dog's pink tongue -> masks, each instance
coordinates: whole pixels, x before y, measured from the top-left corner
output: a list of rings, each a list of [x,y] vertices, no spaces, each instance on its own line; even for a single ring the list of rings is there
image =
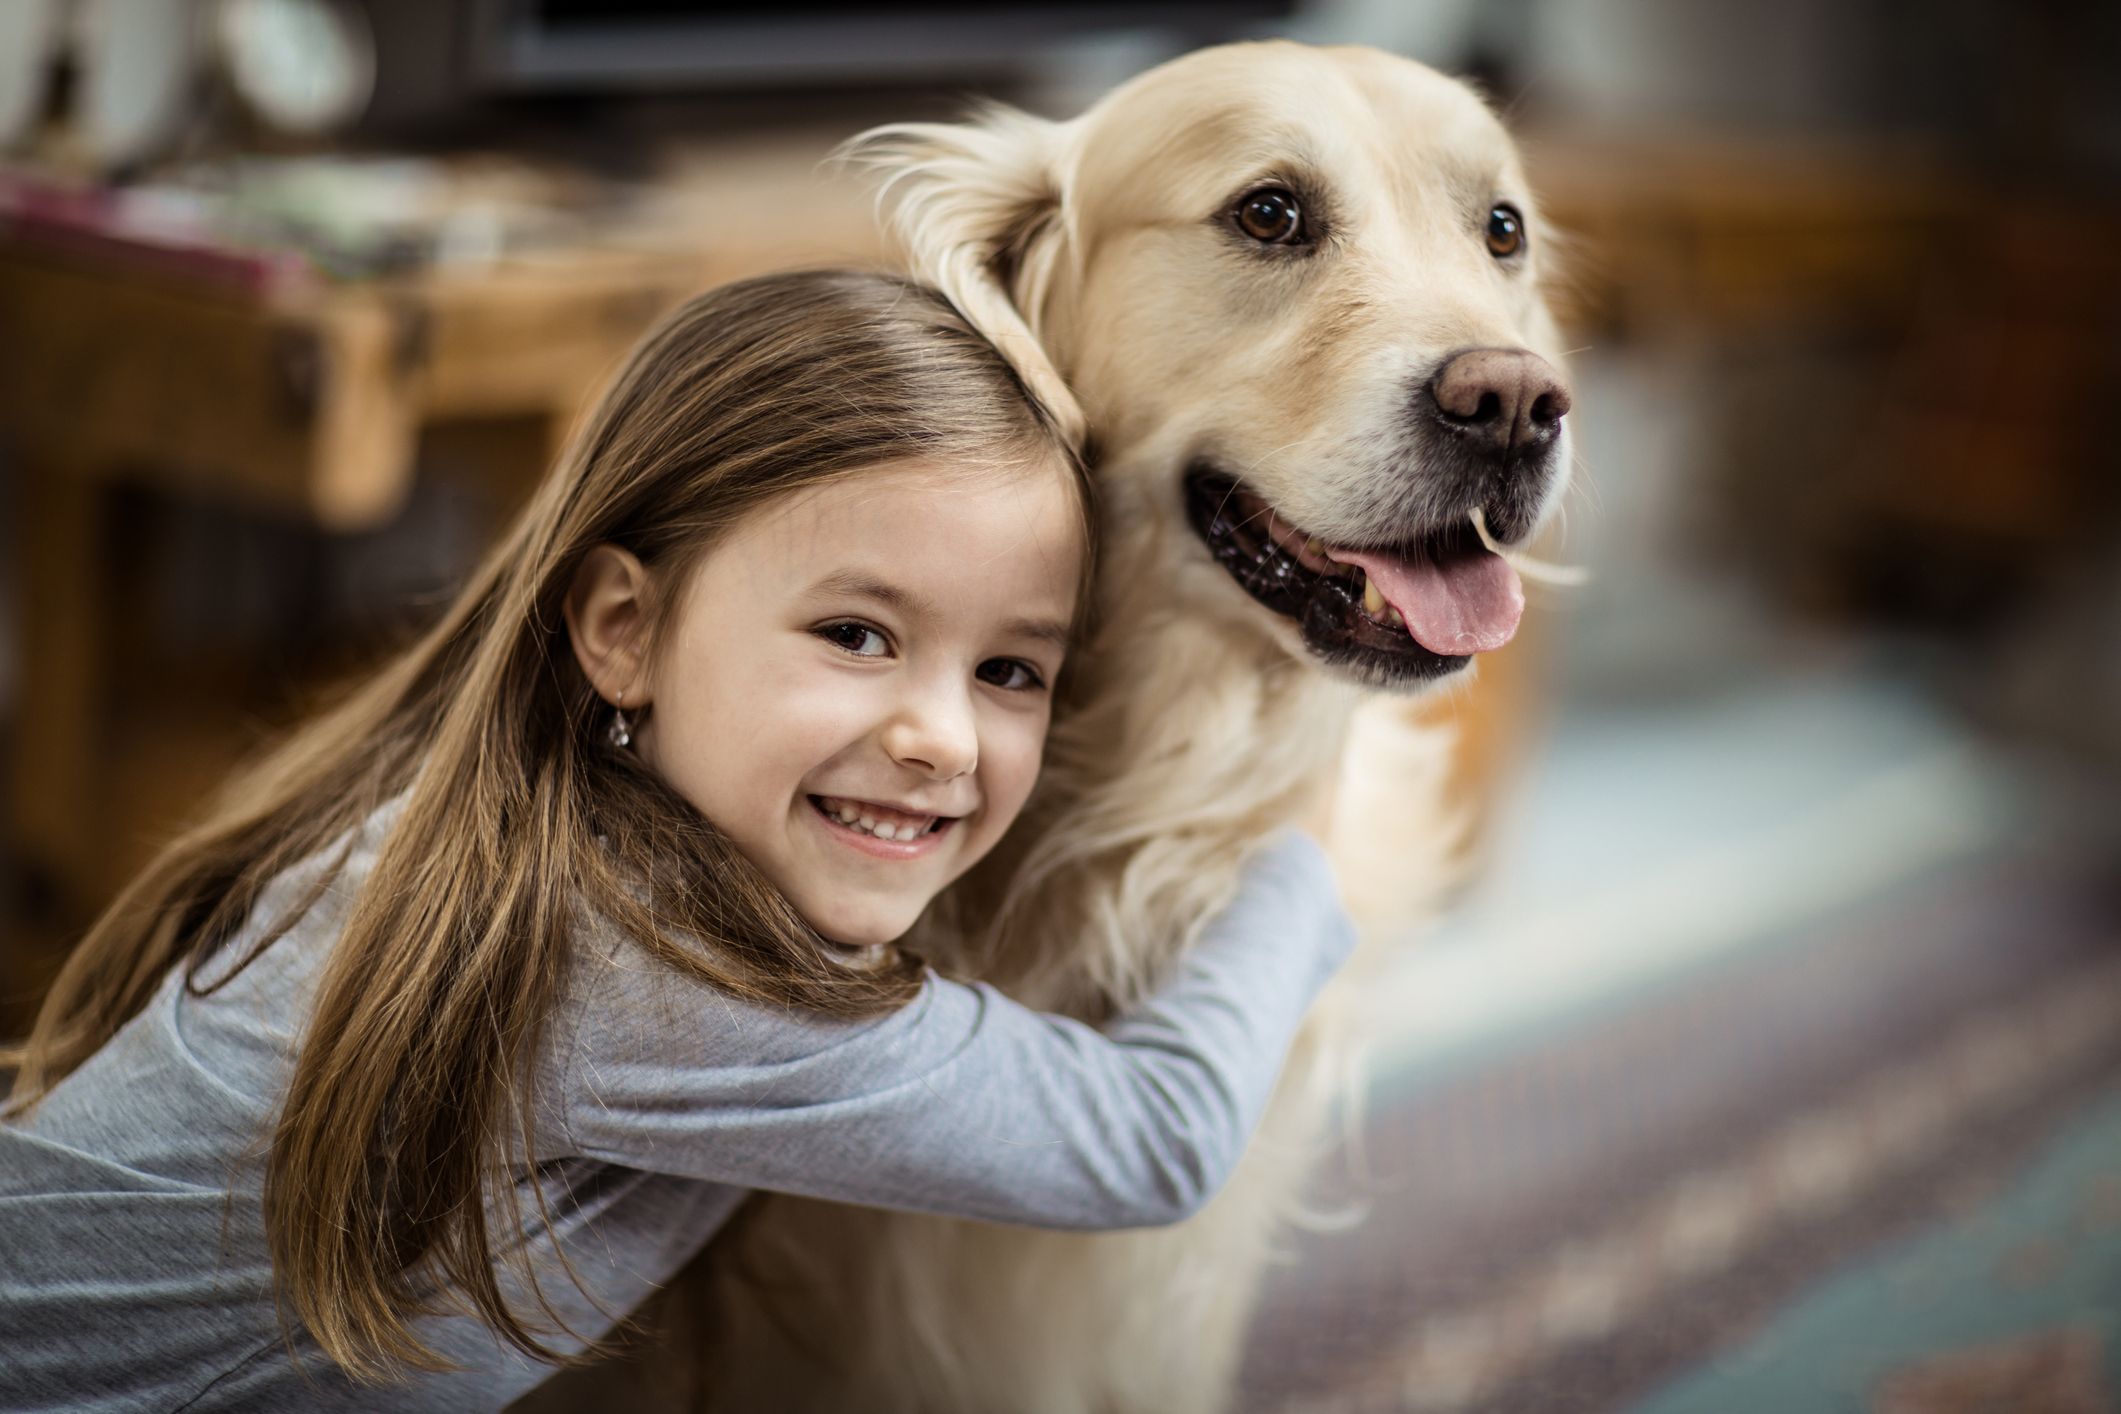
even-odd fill
[[[1338,550],[1329,551],[1333,559],[1361,567],[1388,603],[1399,612],[1416,641],[1437,655],[1456,656],[1499,649],[1513,637],[1524,609],[1524,596],[1518,574],[1501,556],[1485,550],[1443,565],[1385,554]]]

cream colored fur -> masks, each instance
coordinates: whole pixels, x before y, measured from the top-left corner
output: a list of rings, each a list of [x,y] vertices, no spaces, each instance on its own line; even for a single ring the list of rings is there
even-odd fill
[[[1096,1018],[1145,994],[1233,890],[1242,861],[1274,829],[1308,817],[1329,833],[1349,900],[1372,943],[1350,968],[1358,977],[1430,902],[1446,877],[1455,831],[1441,800],[1449,743],[1416,730],[1397,699],[1374,699],[1316,666],[1289,625],[1247,598],[1186,527],[1178,486],[1188,460],[1205,454],[1238,471],[1291,521],[1330,539],[1376,539],[1422,490],[1396,438],[1410,380],[1463,347],[1525,347],[1562,361],[1540,290],[1542,229],[1508,135],[1468,89],[1419,65],[1372,51],[1272,43],[1204,50],[1145,74],[1066,124],[995,107],[966,124],[906,125],[866,135],[853,154],[883,176],[910,263],[1000,343],[1064,419],[1088,426],[1104,499],[1099,631],[1080,660],[1039,795],[1009,847],[939,907],[921,941],[931,956],[999,982],[1028,1002]],[[1229,1187],[1195,1219],[1168,1229],[1092,1236],[1036,1232],[770,1198],[724,1235],[690,1276],[710,1408],[1181,1414],[1225,1405],[1260,1275],[1327,1133],[1361,1026],[1345,983],[1325,998],[1299,1041],[1264,1128]],[[1306,261],[1260,260],[1217,221],[1245,191],[1274,183],[1320,193],[1331,237]],[[1508,269],[1484,248],[1481,224],[1497,199],[1524,210],[1533,237],[1530,258]]]

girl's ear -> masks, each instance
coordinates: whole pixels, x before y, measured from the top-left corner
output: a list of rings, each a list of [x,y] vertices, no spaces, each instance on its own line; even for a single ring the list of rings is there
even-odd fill
[[[1065,127],[1001,104],[989,104],[967,123],[902,123],[869,130],[846,143],[840,155],[871,173],[915,277],[941,291],[970,323],[1002,352],[1072,444],[1080,447],[1086,426],[1084,414],[1043,348],[1040,325],[1044,301],[1067,245],[1066,188],[1061,159]]]
[[[650,695],[640,641],[646,627],[650,576],[644,565],[630,552],[609,543],[593,546],[576,570],[563,609],[574,653],[590,683],[607,702],[620,703],[629,711],[649,705]]]

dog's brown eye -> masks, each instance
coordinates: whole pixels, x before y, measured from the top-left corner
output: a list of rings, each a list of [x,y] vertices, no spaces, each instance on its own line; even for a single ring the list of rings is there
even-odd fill
[[[1293,194],[1282,189],[1262,189],[1244,197],[1237,210],[1237,221],[1246,234],[1264,243],[1289,244],[1301,236],[1303,223],[1299,206]]]
[[[1517,254],[1523,249],[1525,242],[1522,216],[1513,206],[1499,203],[1489,214],[1485,230],[1487,247],[1495,257],[1504,258]]]

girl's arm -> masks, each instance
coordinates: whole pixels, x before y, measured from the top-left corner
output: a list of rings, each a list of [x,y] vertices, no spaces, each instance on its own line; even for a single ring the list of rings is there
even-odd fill
[[[1301,1015],[1355,943],[1322,852],[1308,839],[1290,834],[1250,864],[1239,893],[1162,991],[1102,1030],[1028,1010],[989,988],[930,979],[914,1003],[885,1017],[849,1023],[743,1004],[673,974],[626,946],[593,949],[578,974],[573,1041],[556,1081],[575,1152],[631,1167],[872,1205],[1047,1227],[1101,1229],[1174,1222],[1194,1211],[1223,1184],[1256,1126]]]

